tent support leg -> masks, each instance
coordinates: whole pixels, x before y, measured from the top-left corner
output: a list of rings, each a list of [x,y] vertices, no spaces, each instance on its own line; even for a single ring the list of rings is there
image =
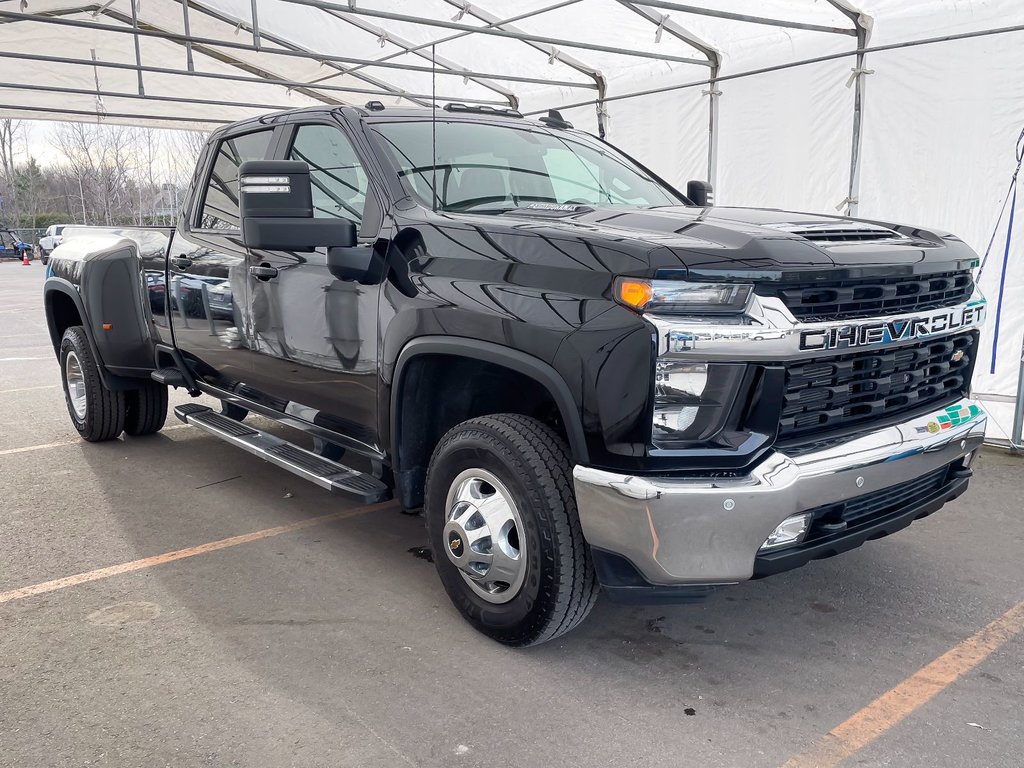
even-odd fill
[[[708,160],[707,179],[713,190],[717,183],[719,116],[719,98],[722,94],[718,87],[719,65],[716,58],[710,70],[711,74],[709,88],[707,92],[709,98],[708,149]]]
[[[1021,361],[1018,375],[1017,390],[1015,402],[1015,412],[1012,433],[1009,437],[1011,455],[1021,455],[1024,444],[1024,439],[1022,439],[1022,429],[1024,429],[1024,346],[1022,346]]]
[[[141,68],[142,62],[141,62],[140,39],[137,33],[139,28],[138,23],[138,12],[136,0],[130,0],[134,45],[135,61],[137,70],[138,92],[140,96],[144,96],[145,92],[142,72]]]
[[[186,39],[185,45],[187,69],[190,73],[195,72],[191,39],[189,13],[189,5],[188,0],[183,0],[182,4],[183,18],[183,25],[184,35]]]
[[[868,30],[858,23],[857,34],[857,41],[858,53],[856,59],[854,82],[854,107],[850,171],[847,201],[847,216],[858,216],[860,183],[861,160],[866,74],[866,54],[863,50],[867,45]]]

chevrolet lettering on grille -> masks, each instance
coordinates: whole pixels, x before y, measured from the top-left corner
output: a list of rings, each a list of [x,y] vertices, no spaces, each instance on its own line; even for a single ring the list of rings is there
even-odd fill
[[[846,325],[803,331],[800,336],[800,350],[823,350],[844,349],[915,340],[946,333],[981,323],[984,318],[985,302],[978,302],[955,308],[943,313],[920,317],[903,318],[884,322]]]

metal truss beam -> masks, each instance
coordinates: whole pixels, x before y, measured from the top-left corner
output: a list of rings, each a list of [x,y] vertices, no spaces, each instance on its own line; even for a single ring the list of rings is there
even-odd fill
[[[204,14],[224,23],[235,25],[237,29],[243,29],[252,33],[254,41],[253,46],[254,51],[272,50],[261,46],[261,40],[265,39],[274,44],[291,51],[312,54],[310,50],[278,36],[267,33],[257,33],[256,29],[242,20],[223,14],[195,0],[177,0],[188,5]],[[366,73],[358,73],[353,76],[371,85],[389,92],[394,95],[407,99],[421,106],[426,106],[428,102],[406,95],[404,90],[386,81]],[[345,73],[345,68],[341,67],[335,62],[324,61],[324,65],[337,69]]]
[[[524,41],[614,54],[707,66],[707,61],[652,52],[588,43],[583,41],[543,36],[488,27],[478,27],[450,21],[350,6],[340,7],[321,0],[282,0],[283,2],[326,10],[335,10],[341,13],[353,14],[419,25],[445,28],[477,34],[495,36]]]
[[[547,56],[550,61],[557,61],[591,78],[594,82],[598,92],[597,113],[598,133],[603,138],[605,134],[605,115],[603,98],[607,90],[607,82],[600,70],[578,59],[559,50],[553,46],[532,41],[522,40],[525,44]],[[471,5],[467,0],[444,0],[449,4],[483,22],[490,28],[520,33],[521,30],[513,26],[511,22],[502,20],[493,14]]]
[[[184,71],[172,68],[141,65],[141,72],[182,77],[279,86],[298,91],[307,83],[292,80],[197,71]],[[52,56],[47,54],[35,54],[5,51],[0,50],[0,59],[7,58],[24,61],[35,61],[47,63],[136,71],[139,67],[132,63]],[[364,88],[357,86],[345,86],[318,84],[317,90],[365,95],[386,96],[392,92],[380,89]],[[504,105],[506,101],[469,98],[462,95],[438,95],[437,99],[443,101],[460,101],[477,104]],[[411,96],[427,99],[432,98],[431,94],[412,93]]]
[[[102,117],[124,120],[145,120],[197,124],[210,124],[225,125],[234,121],[223,119],[185,117],[178,115],[162,115],[148,112],[136,114],[131,113],[105,112]],[[54,115],[57,120],[62,116],[71,115],[77,117],[85,117],[95,121],[100,116],[94,111],[81,110],[65,108],[55,108],[2,104],[0,108],[0,113],[13,111],[28,112],[39,115]],[[201,130],[194,127],[186,130]]]
[[[850,29],[783,20],[725,11],[661,0],[634,0],[635,4],[643,6],[724,19],[755,24],[767,25],[811,31],[852,36],[856,35],[856,29]]]
[[[343,14],[327,10],[328,14],[396,46],[401,47],[403,51],[431,61],[447,70],[458,72],[463,72],[469,69],[441,55],[436,55],[432,58],[430,54],[423,50],[417,49],[415,44],[397,35],[362,18]],[[485,88],[505,97],[509,105],[514,109],[518,107],[518,98],[512,91],[488,79],[474,76],[467,76],[468,80],[475,82]],[[342,74],[355,75],[353,68],[348,68]]]
[[[582,2],[584,0],[561,0],[560,2],[516,15],[499,21],[495,23],[490,23],[486,26],[498,26],[502,24],[509,24]],[[415,46],[407,51],[393,52],[374,61],[382,62],[388,61],[408,53],[424,50],[458,39],[474,34],[470,32],[460,32],[455,34],[432,40]],[[366,65],[356,65],[353,70],[359,69]]]
[[[430,67],[390,62],[379,62],[375,60],[326,54],[316,52],[271,48],[264,46],[259,53],[322,62],[334,62],[430,73],[435,71]],[[50,17],[0,10],[0,20],[24,21],[71,27],[96,31],[106,31],[122,34],[133,34],[132,29],[110,24],[102,24],[74,19]],[[504,73],[474,71],[460,72],[445,70],[436,70],[437,76],[477,76],[513,82],[524,82],[592,90],[596,88],[592,83],[544,78],[508,75]],[[182,43],[191,42],[193,46],[202,45],[256,53],[252,45],[234,41],[183,35],[183,34],[140,29],[137,33],[142,37],[152,37]],[[190,0],[190,5],[195,7],[195,0]]]
[[[660,14],[644,6],[648,4],[626,0],[617,0],[620,4],[656,25],[660,29],[681,40],[706,56],[710,67],[709,89],[705,92],[709,99],[708,108],[708,143],[707,180],[713,187],[717,180],[717,173],[719,134],[719,98],[721,94],[718,88],[718,79],[721,67],[721,53],[707,42],[669,18],[667,14]]]

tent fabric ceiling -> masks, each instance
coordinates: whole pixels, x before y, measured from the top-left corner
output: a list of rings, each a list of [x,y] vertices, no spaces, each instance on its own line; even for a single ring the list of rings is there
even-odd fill
[[[682,3],[651,1],[652,5],[616,0],[486,0],[481,4],[458,0],[333,0],[187,0],[134,0],[138,34],[138,72],[131,0],[0,0],[0,25],[16,46],[7,46],[0,81],[0,110],[21,116],[43,107],[50,118],[87,119],[99,110],[110,120],[166,125],[195,120],[203,128],[277,108],[293,108],[319,103],[362,103],[375,97],[392,104],[427,104],[435,91],[440,101],[456,100],[498,104],[540,105],[553,86],[576,100],[595,98],[597,88],[635,70],[669,68],[707,77],[709,48],[728,56],[729,47],[742,42],[761,44],[804,36],[839,37],[854,48],[854,23],[840,8],[846,1],[721,0],[701,6],[726,15],[743,14],[847,31],[847,36],[688,13]],[[32,54],[71,60],[56,62],[33,59]],[[437,61],[436,79],[432,72],[432,55]],[[186,35],[200,41],[186,46]]]
[[[426,105],[451,101],[517,107],[527,115],[558,106],[578,128],[599,132],[680,187],[690,178],[711,178],[720,203],[824,212],[847,211],[866,218],[924,224],[957,234],[982,254],[987,248],[1006,194],[1015,141],[1024,121],[1024,5],[1017,0],[586,0],[138,0],[7,0],[0,0],[0,117],[77,120],[200,129],[277,110],[324,104]],[[980,284],[992,302],[1003,302],[998,348],[991,345],[996,313],[990,311],[974,384],[989,400],[990,432],[1009,436],[1024,332],[1024,303],[1004,299],[1024,293],[1024,236],[1018,228],[1009,247],[998,232]],[[858,96],[866,114],[860,130],[854,128]],[[860,75],[855,51],[867,45]],[[1019,255],[1002,268],[1002,253]]]

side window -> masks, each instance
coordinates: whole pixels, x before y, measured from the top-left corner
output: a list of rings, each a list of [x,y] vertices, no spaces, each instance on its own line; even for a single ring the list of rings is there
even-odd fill
[[[316,218],[345,218],[353,221],[358,225],[362,224],[367,200],[367,176],[350,142],[341,130],[327,125],[310,124],[298,126],[289,159],[303,161],[309,165],[314,213]]]
[[[236,230],[240,228],[238,177],[239,166],[247,160],[260,160],[265,159],[274,130],[269,129],[227,139],[220,142],[207,185],[202,209],[196,225],[200,229],[213,229]]]

